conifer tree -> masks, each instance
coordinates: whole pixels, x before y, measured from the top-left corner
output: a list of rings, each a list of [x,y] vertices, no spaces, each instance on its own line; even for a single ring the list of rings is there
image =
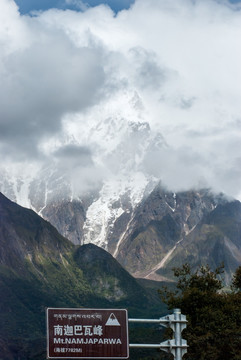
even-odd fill
[[[187,315],[188,324],[187,328],[183,332],[183,338],[187,339],[189,347],[188,352],[183,359],[192,360],[241,360],[241,275],[241,267],[238,268],[233,278],[233,291],[229,293],[222,291],[222,282],[221,277],[224,267],[220,267],[213,271],[207,266],[202,266],[197,270],[193,272],[187,263],[180,268],[174,268],[174,274],[177,278],[176,290],[171,291],[164,287],[159,291],[162,299],[166,303],[170,309],[176,308],[180,308],[183,314]]]

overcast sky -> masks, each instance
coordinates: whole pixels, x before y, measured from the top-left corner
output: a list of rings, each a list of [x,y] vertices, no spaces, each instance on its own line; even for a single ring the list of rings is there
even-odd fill
[[[176,190],[201,184],[213,187],[230,195],[241,198],[241,48],[241,2],[220,0],[167,0],[106,1],[107,5],[100,5],[101,1],[57,0],[50,1],[10,0],[0,0],[0,144],[1,164],[46,164],[54,159],[69,171],[72,165],[83,170],[84,175],[88,180],[88,174],[93,177],[95,168],[100,176],[100,161],[103,174],[106,168],[110,171],[111,163],[104,154],[105,139],[93,134],[90,145],[83,135],[87,128],[91,129],[111,117],[136,122],[149,122],[152,134],[161,134],[166,145],[160,150],[147,152],[142,164],[143,171],[161,178],[169,187]],[[109,127],[109,133],[113,132],[114,142],[119,143],[121,131]]]

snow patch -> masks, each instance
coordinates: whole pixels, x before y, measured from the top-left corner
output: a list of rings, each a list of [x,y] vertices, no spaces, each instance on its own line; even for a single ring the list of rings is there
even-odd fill
[[[125,212],[130,213],[140,202],[143,198],[146,187],[148,183],[148,179],[140,172],[129,177],[122,176],[113,178],[104,184],[102,189],[100,192],[100,197],[94,202],[89,207],[86,214],[86,221],[84,227],[84,243],[93,243],[96,245],[107,249],[108,245],[107,243],[109,234],[114,225],[115,221]],[[122,236],[117,245],[117,249],[123,236]],[[115,203],[121,204],[115,208]]]

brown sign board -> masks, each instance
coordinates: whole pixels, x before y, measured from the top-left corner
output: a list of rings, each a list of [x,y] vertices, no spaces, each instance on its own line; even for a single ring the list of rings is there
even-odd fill
[[[70,308],[47,308],[47,359],[129,359],[128,325],[128,319],[127,310],[121,309],[92,309],[82,308],[78,309]]]

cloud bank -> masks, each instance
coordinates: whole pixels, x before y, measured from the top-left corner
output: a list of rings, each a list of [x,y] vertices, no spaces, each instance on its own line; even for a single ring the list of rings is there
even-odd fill
[[[79,12],[53,9],[38,13],[31,17],[20,15],[16,4],[11,0],[1,0],[0,7],[0,151],[3,166],[23,163],[25,167],[33,164],[41,166],[52,163],[67,173],[78,171],[78,179],[82,172],[85,183],[96,178],[115,175],[121,170],[117,160],[119,155],[127,168],[160,178],[170,189],[179,190],[200,186],[209,186],[241,199],[241,73],[240,69],[241,59],[241,7],[226,1],[202,0],[192,1],[136,0],[130,9],[121,11],[116,15],[109,7],[102,5]],[[142,130],[140,124],[148,124],[148,129]],[[137,133],[132,124],[139,124]],[[161,136],[160,147],[155,144]]]

